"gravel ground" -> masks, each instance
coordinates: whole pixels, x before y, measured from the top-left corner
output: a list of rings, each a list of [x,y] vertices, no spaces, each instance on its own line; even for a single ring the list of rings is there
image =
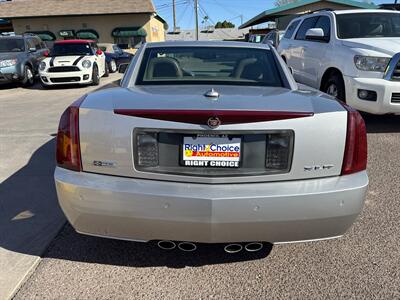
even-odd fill
[[[258,298],[267,299],[400,299],[400,159],[400,117],[388,116],[366,116],[368,129],[370,186],[364,210],[355,224],[342,239],[311,243],[271,246],[258,254],[226,255],[218,245],[200,247],[198,252],[187,254],[176,251],[168,252],[160,250],[153,245],[103,239],[79,235],[67,224],[49,247],[36,271],[20,290],[14,299],[153,299]]]

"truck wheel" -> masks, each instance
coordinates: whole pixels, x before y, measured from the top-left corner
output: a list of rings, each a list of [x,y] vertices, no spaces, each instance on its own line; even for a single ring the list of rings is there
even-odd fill
[[[92,77],[92,85],[96,86],[99,85],[100,81],[99,72],[97,65],[95,65],[93,66]]]
[[[22,81],[22,85],[25,87],[32,86],[34,83],[34,75],[32,69],[28,66],[24,66],[24,72]]]
[[[324,92],[340,100],[345,102],[345,88],[344,81],[341,75],[337,74],[332,74],[329,78],[324,86],[323,92]]]

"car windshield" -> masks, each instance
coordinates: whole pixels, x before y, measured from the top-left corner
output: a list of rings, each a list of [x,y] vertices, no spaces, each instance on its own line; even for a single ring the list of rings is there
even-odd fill
[[[53,49],[51,53],[52,56],[57,56],[76,55],[93,55],[90,45],[86,43],[55,43]]]
[[[280,75],[274,57],[270,50],[266,49],[257,49],[233,47],[229,48],[225,47],[163,47],[161,48],[149,48],[145,52],[138,76],[137,84],[220,84],[243,85],[268,86],[283,86]]]
[[[24,41],[23,39],[7,39],[1,38],[0,41],[0,52],[21,52],[25,50]]]
[[[336,16],[337,22],[337,31],[338,37],[342,39],[359,38],[384,37],[400,37],[400,13],[358,13],[356,14],[340,14]]]

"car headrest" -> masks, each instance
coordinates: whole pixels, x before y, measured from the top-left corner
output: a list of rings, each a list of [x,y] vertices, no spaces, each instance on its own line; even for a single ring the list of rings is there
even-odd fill
[[[175,59],[167,57],[158,57],[150,60],[147,73],[147,78],[149,79],[160,78],[181,78],[183,75],[182,69],[180,67],[178,63]]]

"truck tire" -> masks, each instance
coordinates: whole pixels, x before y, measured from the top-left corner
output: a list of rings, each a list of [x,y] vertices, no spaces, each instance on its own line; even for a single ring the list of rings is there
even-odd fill
[[[341,75],[336,73],[333,73],[328,79],[324,86],[323,92],[324,92],[340,100],[345,102],[345,86],[344,81]]]

